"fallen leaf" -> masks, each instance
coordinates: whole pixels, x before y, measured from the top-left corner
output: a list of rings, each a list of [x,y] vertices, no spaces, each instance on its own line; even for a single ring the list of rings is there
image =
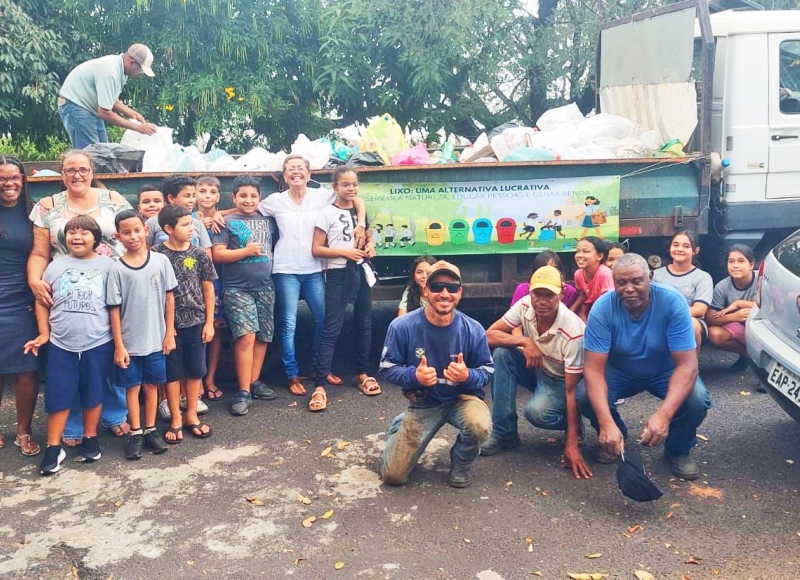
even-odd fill
[[[462,538],[464,542],[464,543],[469,544],[471,543],[471,540],[469,538],[463,537],[465,538]]]
[[[695,556],[690,556],[686,561],[685,559],[685,564],[690,564],[699,565],[703,559]]]
[[[327,520],[328,519],[334,515],[334,510],[332,509],[327,511],[321,516],[321,519]]]
[[[302,526],[305,528],[310,528],[316,520],[317,518],[314,516],[310,516],[302,521]]]
[[[195,562],[194,560],[187,560],[187,565],[192,566],[196,563]]]
[[[524,539],[527,544],[532,544],[533,542],[532,538],[528,537]],[[798,536],[800,536],[800,532],[798,532]]]
[[[709,440],[709,439],[706,435],[700,434],[696,434],[696,438],[702,440],[700,441],[708,442]]]
[[[307,439],[303,442],[307,445],[311,445],[312,443],[313,442],[309,439]]]
[[[297,494],[296,495],[296,500],[302,504],[305,505],[311,505],[312,501],[311,499],[299,493]]]
[[[553,437],[549,437],[551,438],[547,438],[546,441],[548,443],[556,443],[557,439]]]
[[[706,498],[723,499],[724,493],[722,490],[693,483],[690,484],[689,493],[700,498]]]
[[[654,580],[654,576],[650,573],[646,571],[642,570],[635,570],[634,574],[638,580]]]
[[[334,566],[335,570],[342,570],[345,564],[342,562],[336,562]]]
[[[643,530],[642,526],[638,524],[634,524],[628,528],[628,532],[631,534],[635,533],[635,532]]]
[[[293,563],[295,564],[293,565],[298,565],[301,561],[305,561],[307,559],[303,557],[299,557],[295,559]]]
[[[585,554],[585,558],[588,559],[596,559],[601,557],[602,555],[602,553],[594,553],[586,555]]]
[[[507,480],[504,485],[505,485],[506,490],[507,489],[513,486],[513,481],[511,480]]]
[[[380,416],[378,419],[381,421],[385,421],[386,417],[384,416]]]
[[[332,446],[328,446],[320,453],[320,457],[327,457],[331,455],[332,453]]]
[[[543,577],[543,573],[540,571],[536,571],[532,574],[538,577]]]
[[[670,505],[671,510],[672,509],[678,507],[682,504],[675,502]]]
[[[750,396],[751,393],[749,391],[743,390],[741,392],[740,390],[740,395],[745,397]]]
[[[717,568],[712,568],[712,574],[715,575],[719,575],[721,574],[721,570]]]
[[[120,507],[121,506],[123,502],[120,500],[119,500],[114,503],[115,508],[116,507]]]
[[[340,451],[346,450],[345,449],[352,444],[348,441],[338,441],[340,442],[337,445],[337,449]]]
[[[601,580],[607,577],[607,574],[595,573],[568,573],[569,578],[573,580]]]
[[[675,512],[670,512],[666,514],[665,519],[669,519],[673,517],[674,513]]]
[[[547,497],[548,493],[547,491],[542,491],[541,494],[543,497]]]
[[[244,498],[253,505],[256,506],[264,506],[265,502],[255,497],[251,497],[247,496]]]
[[[79,578],[79,571],[77,567],[76,566],[72,566],[71,569],[71,576],[74,578]]]

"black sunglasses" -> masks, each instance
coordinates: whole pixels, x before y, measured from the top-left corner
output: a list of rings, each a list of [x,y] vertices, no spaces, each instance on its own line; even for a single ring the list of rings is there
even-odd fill
[[[458,282],[428,282],[427,286],[430,291],[434,293],[440,293],[446,289],[450,294],[454,294],[458,292],[461,288],[461,284]]]

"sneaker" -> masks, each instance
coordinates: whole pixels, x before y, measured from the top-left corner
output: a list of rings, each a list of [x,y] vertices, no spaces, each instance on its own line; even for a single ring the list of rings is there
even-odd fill
[[[197,415],[204,415],[208,413],[209,409],[208,405],[200,398],[197,403],[196,410]],[[187,406],[187,401],[185,396],[181,396],[180,401],[180,409],[185,411]]]
[[[260,400],[272,400],[277,397],[277,393],[273,390],[269,388],[266,384],[259,380],[258,380],[251,384],[251,394],[253,398]]]
[[[165,452],[168,450],[168,446],[161,436],[158,430],[154,429],[144,434],[144,446],[148,448],[152,453],[157,455]]]
[[[125,450],[125,457],[129,460],[137,460],[142,458],[143,454],[143,434],[140,432],[136,434],[131,433],[128,438]]]
[[[230,406],[230,413],[235,416],[243,416],[247,414],[252,401],[252,396],[248,391],[238,390],[232,399]]]
[[[159,403],[158,408],[158,414],[160,418],[164,421],[171,421],[171,412],[166,399]]]
[[[670,470],[672,474],[681,479],[691,481],[698,479],[700,475],[700,469],[696,462],[691,458],[689,454],[676,455],[672,455],[665,450],[665,457],[669,463]]]
[[[92,462],[100,460],[102,455],[101,453],[101,449],[97,436],[92,437],[83,437],[82,442],[82,448],[81,452],[83,457],[84,462]]]
[[[60,445],[56,445],[52,446],[48,445],[45,450],[45,452],[40,465],[40,474],[46,476],[53,475],[59,471],[62,463],[66,458],[66,453]]]
[[[518,435],[512,438],[505,439],[501,439],[491,435],[481,447],[480,451],[480,455],[485,456],[491,456],[500,453],[501,451],[515,448],[521,445],[521,441]]]
[[[729,367],[728,372],[735,374],[743,374],[747,372],[749,368],[749,358],[740,355],[735,363]]]
[[[599,448],[597,452],[595,458],[598,463],[607,465],[617,463],[621,456],[606,452],[603,448]]]

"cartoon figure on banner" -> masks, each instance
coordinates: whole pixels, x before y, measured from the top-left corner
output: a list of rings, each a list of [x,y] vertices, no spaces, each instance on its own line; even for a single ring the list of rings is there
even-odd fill
[[[531,236],[535,233],[536,229],[536,224],[539,218],[538,213],[529,213],[523,223],[523,230],[518,237],[522,238],[524,235],[526,240],[530,240]]]
[[[401,224],[400,228],[400,236],[401,234],[400,243],[401,248],[405,247],[406,243],[413,246],[415,244],[414,235],[408,225],[409,224]],[[409,223],[411,223],[413,228],[413,221]]]
[[[381,248],[382,243],[382,232],[383,226],[380,224],[374,224],[371,229],[371,236],[374,246],[376,250]]]
[[[607,222],[607,218],[606,213],[599,208],[600,201],[595,197],[590,195],[585,198],[585,216],[581,225],[583,230],[577,239],[580,240],[586,237],[590,228],[594,228],[596,236],[602,239],[604,239],[599,226]]]
[[[388,223],[385,230],[384,237],[384,248],[387,249],[391,246],[392,248],[396,247],[394,239],[396,233],[392,223]]]
[[[562,230],[563,230],[563,224],[561,216],[562,214],[561,210],[557,209],[553,211],[553,217],[548,219],[548,220],[541,228],[539,239],[542,240],[552,240],[559,236],[565,238],[566,237]],[[552,232],[552,234],[545,236],[546,232]]]

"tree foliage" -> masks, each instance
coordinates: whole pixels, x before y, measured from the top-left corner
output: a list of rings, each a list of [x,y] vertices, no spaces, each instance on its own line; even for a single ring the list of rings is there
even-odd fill
[[[203,133],[211,135],[211,142],[236,152],[258,143],[273,149],[286,148],[300,132],[313,137],[387,111],[403,125],[433,135],[440,128],[474,139],[481,130],[515,118],[531,125],[546,109],[576,100],[585,112],[594,105],[594,74],[596,41],[600,23],[677,0],[540,0],[536,3],[525,0],[195,0],[0,0],[0,133],[12,133],[44,145],[49,135],[62,134],[54,102],[58,87],[72,67],[89,58],[121,52],[134,41],[148,44],[155,53],[156,78],[130,79],[122,96],[152,121],[177,128],[179,141],[186,142]],[[762,0],[768,8],[797,8],[798,0]]]

